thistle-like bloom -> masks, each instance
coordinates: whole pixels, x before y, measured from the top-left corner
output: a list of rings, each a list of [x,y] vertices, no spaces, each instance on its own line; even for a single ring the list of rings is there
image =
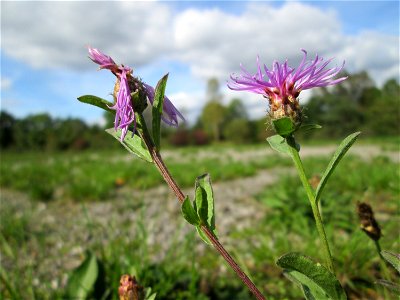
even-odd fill
[[[108,69],[118,78],[114,90],[115,104],[110,108],[116,111],[115,122],[114,120],[115,130],[122,129],[121,140],[122,142],[125,137],[130,125],[133,124],[133,132],[135,131],[136,126],[135,109],[142,109],[137,106],[144,106],[137,103],[133,103],[131,93],[137,90],[142,91],[152,105],[154,101],[155,92],[154,88],[147,84],[142,82],[137,78],[132,76],[132,69],[129,67],[121,65],[117,65],[111,57],[104,54],[97,49],[88,47],[89,57],[92,61],[100,65],[100,69]],[[185,118],[181,114],[166,96],[163,103],[163,113],[162,117],[163,121],[169,125],[174,126],[178,126],[178,116],[182,121]]]
[[[289,67],[287,60],[283,63],[275,62],[273,64],[272,70],[268,69],[265,64],[261,67],[258,56],[257,59],[257,73],[253,76],[241,66],[242,72],[239,76],[231,75],[231,81],[227,83],[231,90],[246,91],[261,94],[269,100],[271,117],[275,119],[281,118],[286,116],[291,117],[295,123],[301,122],[301,115],[299,103],[297,99],[301,91],[317,87],[323,87],[340,83],[348,77],[343,77],[336,79],[332,79],[343,69],[344,61],[342,66],[333,68],[326,68],[332,59],[326,61],[317,55],[313,61],[307,61],[307,52],[302,49],[304,56],[300,64],[297,69]]]

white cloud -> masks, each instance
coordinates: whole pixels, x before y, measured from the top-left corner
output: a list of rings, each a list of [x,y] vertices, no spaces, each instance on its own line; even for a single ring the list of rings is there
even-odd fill
[[[5,2],[2,5],[2,48],[6,54],[37,68],[66,67],[73,69],[81,69],[90,67],[90,63],[86,58],[86,45],[94,46],[113,56],[116,61],[122,61],[137,67],[161,59],[169,59],[187,63],[193,75],[203,79],[215,76],[221,79],[226,78],[229,73],[238,69],[239,62],[254,70],[256,54],[260,55],[262,61],[270,65],[275,58],[281,60],[287,58],[295,65],[301,57],[300,48],[306,48],[310,54],[318,53],[324,56],[336,56],[339,65],[345,58],[350,71],[368,70],[378,78],[397,76],[397,69],[392,66],[398,65],[399,41],[398,36],[386,36],[371,32],[363,33],[357,36],[347,36],[342,33],[339,18],[334,11],[323,11],[309,4],[289,2],[277,7],[265,2],[250,3],[242,13],[235,14],[219,9],[190,9],[174,12],[168,3],[143,2]],[[225,5],[229,9],[229,1]]]
[[[291,65],[296,66],[302,57],[301,48],[307,49],[311,58],[317,53],[327,58],[335,57],[332,65],[340,64],[346,59],[346,68],[351,72],[367,70],[379,85],[390,77],[399,77],[399,37],[380,34],[376,32],[363,32],[357,35],[346,35],[342,30],[339,16],[334,10],[324,11],[310,4],[287,2],[277,5],[266,2],[250,2],[241,13],[232,13],[229,9],[230,2],[226,2],[226,9],[219,8],[174,10],[173,3],[165,2],[79,2],[3,2],[1,15],[2,35],[2,52],[33,67],[78,70],[93,69],[93,65],[86,57],[86,45],[97,47],[114,58],[118,62],[123,62],[136,68],[145,65],[157,66],[157,61],[170,61],[188,65],[191,73],[185,78],[181,73],[179,83],[169,96],[179,108],[188,111],[189,115],[195,115],[204,104],[204,92],[190,91],[194,80],[203,80],[198,86],[204,86],[204,81],[211,77],[218,77],[223,84],[231,72],[238,72],[240,62],[250,71],[255,71],[257,53],[269,67],[274,59],[282,60],[288,58]],[[266,114],[266,105],[258,95],[243,95],[226,91],[226,99],[237,97],[243,98],[251,114],[261,116]],[[174,80],[171,73],[170,81]]]
[[[9,78],[1,77],[1,91],[7,90],[7,89],[11,88],[12,84],[12,80]]]

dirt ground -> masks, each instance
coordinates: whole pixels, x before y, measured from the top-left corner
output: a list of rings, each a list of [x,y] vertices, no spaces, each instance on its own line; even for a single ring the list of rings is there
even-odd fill
[[[2,261],[6,268],[10,267],[23,269],[28,266],[34,267],[39,274],[53,269],[58,274],[52,274],[52,288],[65,284],[68,272],[81,263],[86,246],[92,242],[94,234],[102,237],[105,244],[112,236],[120,234],[120,227],[130,227],[126,232],[131,232],[132,236],[126,238],[134,238],[138,220],[146,222],[149,244],[162,244],[167,250],[169,237],[176,235],[184,236],[191,228],[180,216],[180,205],[166,185],[143,191],[137,191],[123,187],[112,201],[80,204],[62,201],[54,201],[49,203],[33,202],[26,195],[13,191],[1,189],[1,206],[11,206],[13,210],[20,214],[28,212],[30,217],[29,231],[33,233],[42,235],[46,253],[42,253],[43,244],[39,245],[37,240],[28,239],[27,244],[21,251],[21,255],[17,266],[10,266],[7,259]],[[273,184],[283,173],[294,172],[292,168],[262,170],[252,177],[242,178],[213,184],[216,206],[216,224],[222,244],[230,243],[229,235],[231,227],[239,230],[250,226],[265,216],[266,208],[256,201],[254,197],[269,185]],[[350,150],[350,154],[355,154],[367,160],[377,155],[384,155],[396,162],[400,162],[400,152],[383,151],[377,146],[355,146]],[[230,152],[231,157],[238,160],[272,155],[272,151],[261,149],[243,152],[237,151]],[[302,157],[331,155],[335,149],[333,145],[328,147],[304,147],[301,151]],[[166,160],[176,155],[173,151],[169,151],[164,154]],[[186,189],[184,193],[193,196],[193,189]],[[203,244],[199,242],[198,247],[203,248]],[[214,154],[207,153],[208,158]],[[155,259],[163,258],[160,250],[161,256]]]

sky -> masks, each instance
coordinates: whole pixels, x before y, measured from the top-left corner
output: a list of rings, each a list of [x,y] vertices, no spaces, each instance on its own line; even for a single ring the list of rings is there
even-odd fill
[[[38,113],[48,113],[53,117],[78,117],[91,124],[104,122],[103,111],[77,101],[77,97],[87,94],[95,95],[111,101],[115,77],[106,70],[98,71],[98,66],[89,60],[87,50],[88,44],[109,55],[118,63],[132,67],[135,75],[154,86],[164,74],[170,73],[166,91],[169,98],[184,114],[187,121],[193,124],[206,101],[206,85],[209,78],[217,78],[221,84],[224,103],[229,103],[233,97],[242,99],[250,116],[256,119],[267,113],[267,102],[260,95],[231,91],[225,86],[230,74],[240,72],[240,63],[251,72],[255,72],[257,55],[269,68],[273,62],[288,59],[289,65],[296,67],[302,57],[301,49],[306,49],[311,60],[318,54],[325,58],[334,58],[330,66],[341,65],[345,60],[345,69],[351,73],[367,70],[378,87],[391,78],[399,79],[399,1],[122,1],[1,1],[1,109],[19,118]],[[306,101],[310,91],[303,91],[300,96],[300,101]]]

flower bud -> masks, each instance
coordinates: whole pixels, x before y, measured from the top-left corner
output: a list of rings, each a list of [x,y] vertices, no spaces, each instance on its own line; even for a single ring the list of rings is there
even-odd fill
[[[372,209],[371,206],[366,203],[362,202],[358,202],[357,205],[357,211],[360,221],[360,227],[369,237],[375,241],[378,241],[381,237],[381,230],[379,226],[379,225],[374,217],[374,214]]]
[[[120,299],[121,300],[139,300],[140,292],[143,288],[140,286],[138,284],[135,277],[126,274],[121,276],[120,281],[120,285],[118,291]]]

